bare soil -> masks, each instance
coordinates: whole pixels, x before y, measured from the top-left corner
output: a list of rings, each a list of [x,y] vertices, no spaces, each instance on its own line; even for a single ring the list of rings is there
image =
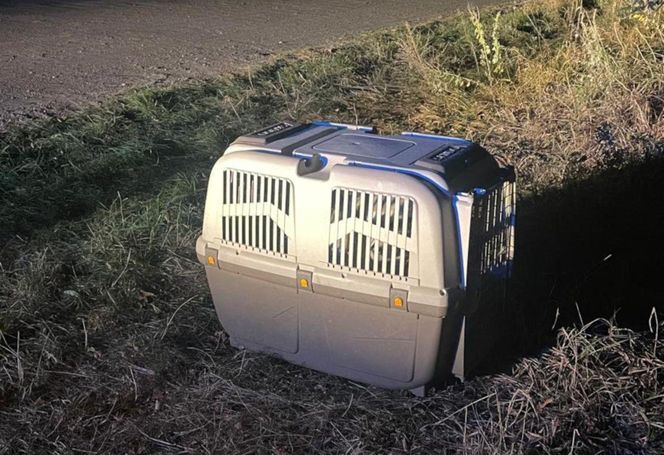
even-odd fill
[[[127,0],[49,0],[0,0],[0,131],[18,121],[70,111],[90,101],[97,101],[132,87],[151,84],[167,84],[193,78],[208,78],[276,53],[312,45],[321,45],[349,34],[408,21],[419,21],[465,8],[467,0],[421,0],[406,2],[391,0],[272,1],[194,0],[185,1]],[[474,0],[474,4],[498,3],[494,0]]]

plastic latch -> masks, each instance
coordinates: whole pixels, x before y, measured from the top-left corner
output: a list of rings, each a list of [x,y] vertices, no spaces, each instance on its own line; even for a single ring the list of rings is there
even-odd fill
[[[298,292],[313,292],[312,272],[307,271],[298,269],[296,273],[296,285]]]
[[[214,248],[211,248],[206,246],[205,251],[205,257],[206,265],[212,267],[220,267],[218,261],[218,250]]]
[[[404,311],[408,311],[408,291],[392,288],[390,290],[390,307],[395,309]]]

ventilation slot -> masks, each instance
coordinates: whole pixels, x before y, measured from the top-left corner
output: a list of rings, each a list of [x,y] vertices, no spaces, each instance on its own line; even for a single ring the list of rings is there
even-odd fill
[[[479,243],[479,274],[489,273],[510,275],[514,249],[515,193],[515,184],[511,182],[506,182],[497,186],[479,201],[474,212],[473,221],[477,226],[475,242]]]
[[[514,242],[515,208],[516,198],[514,182],[507,181],[496,186],[481,197],[476,197],[473,206],[471,222],[470,243],[468,269],[468,294],[479,302],[493,295],[505,295],[507,279],[511,275],[514,250]]]
[[[282,254],[289,254],[289,241],[292,237],[294,230],[294,220],[291,213],[293,205],[293,194],[291,182],[283,179],[252,173],[227,169],[223,171],[222,180],[223,188],[221,224],[222,228],[221,237],[223,242],[267,252]]]
[[[370,273],[403,277],[412,276],[411,256],[415,245],[413,229],[415,225],[415,204],[413,199],[402,196],[373,193],[341,188],[334,188],[331,194],[330,208],[330,225],[328,251],[328,261],[331,265]]]

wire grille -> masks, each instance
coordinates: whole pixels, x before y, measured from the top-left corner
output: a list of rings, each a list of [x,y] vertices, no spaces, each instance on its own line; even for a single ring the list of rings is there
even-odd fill
[[[221,214],[221,224],[222,228],[221,237],[224,242],[272,253],[289,254],[289,241],[292,237],[294,230],[294,220],[292,215],[293,203],[292,183],[288,180],[255,173],[226,169],[222,174],[223,190]]]
[[[495,186],[482,196],[476,196],[473,206],[471,222],[470,243],[468,270],[468,294],[479,302],[497,293],[502,297],[506,291],[507,279],[511,276],[514,253],[514,231],[516,216],[515,206],[516,202],[516,192],[515,183],[511,181],[506,181]]]
[[[396,277],[406,277],[411,276],[413,268],[411,263],[416,243],[413,238],[416,227],[416,205],[413,199],[402,196],[361,191],[344,188],[334,188],[331,194],[328,261],[331,265],[375,274],[390,275]]]

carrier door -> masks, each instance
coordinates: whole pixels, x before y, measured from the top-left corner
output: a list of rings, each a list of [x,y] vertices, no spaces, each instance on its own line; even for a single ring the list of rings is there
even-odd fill
[[[274,352],[295,353],[299,350],[299,313],[295,295],[295,277],[297,269],[295,250],[294,191],[293,182],[285,175],[274,175],[260,166],[246,166],[247,162],[238,161],[231,156],[220,159],[211,175],[206,206],[203,234],[197,248],[200,260],[208,266],[206,270],[216,310],[223,325],[234,344],[257,346]],[[263,155],[255,153],[255,158],[260,159]]]

